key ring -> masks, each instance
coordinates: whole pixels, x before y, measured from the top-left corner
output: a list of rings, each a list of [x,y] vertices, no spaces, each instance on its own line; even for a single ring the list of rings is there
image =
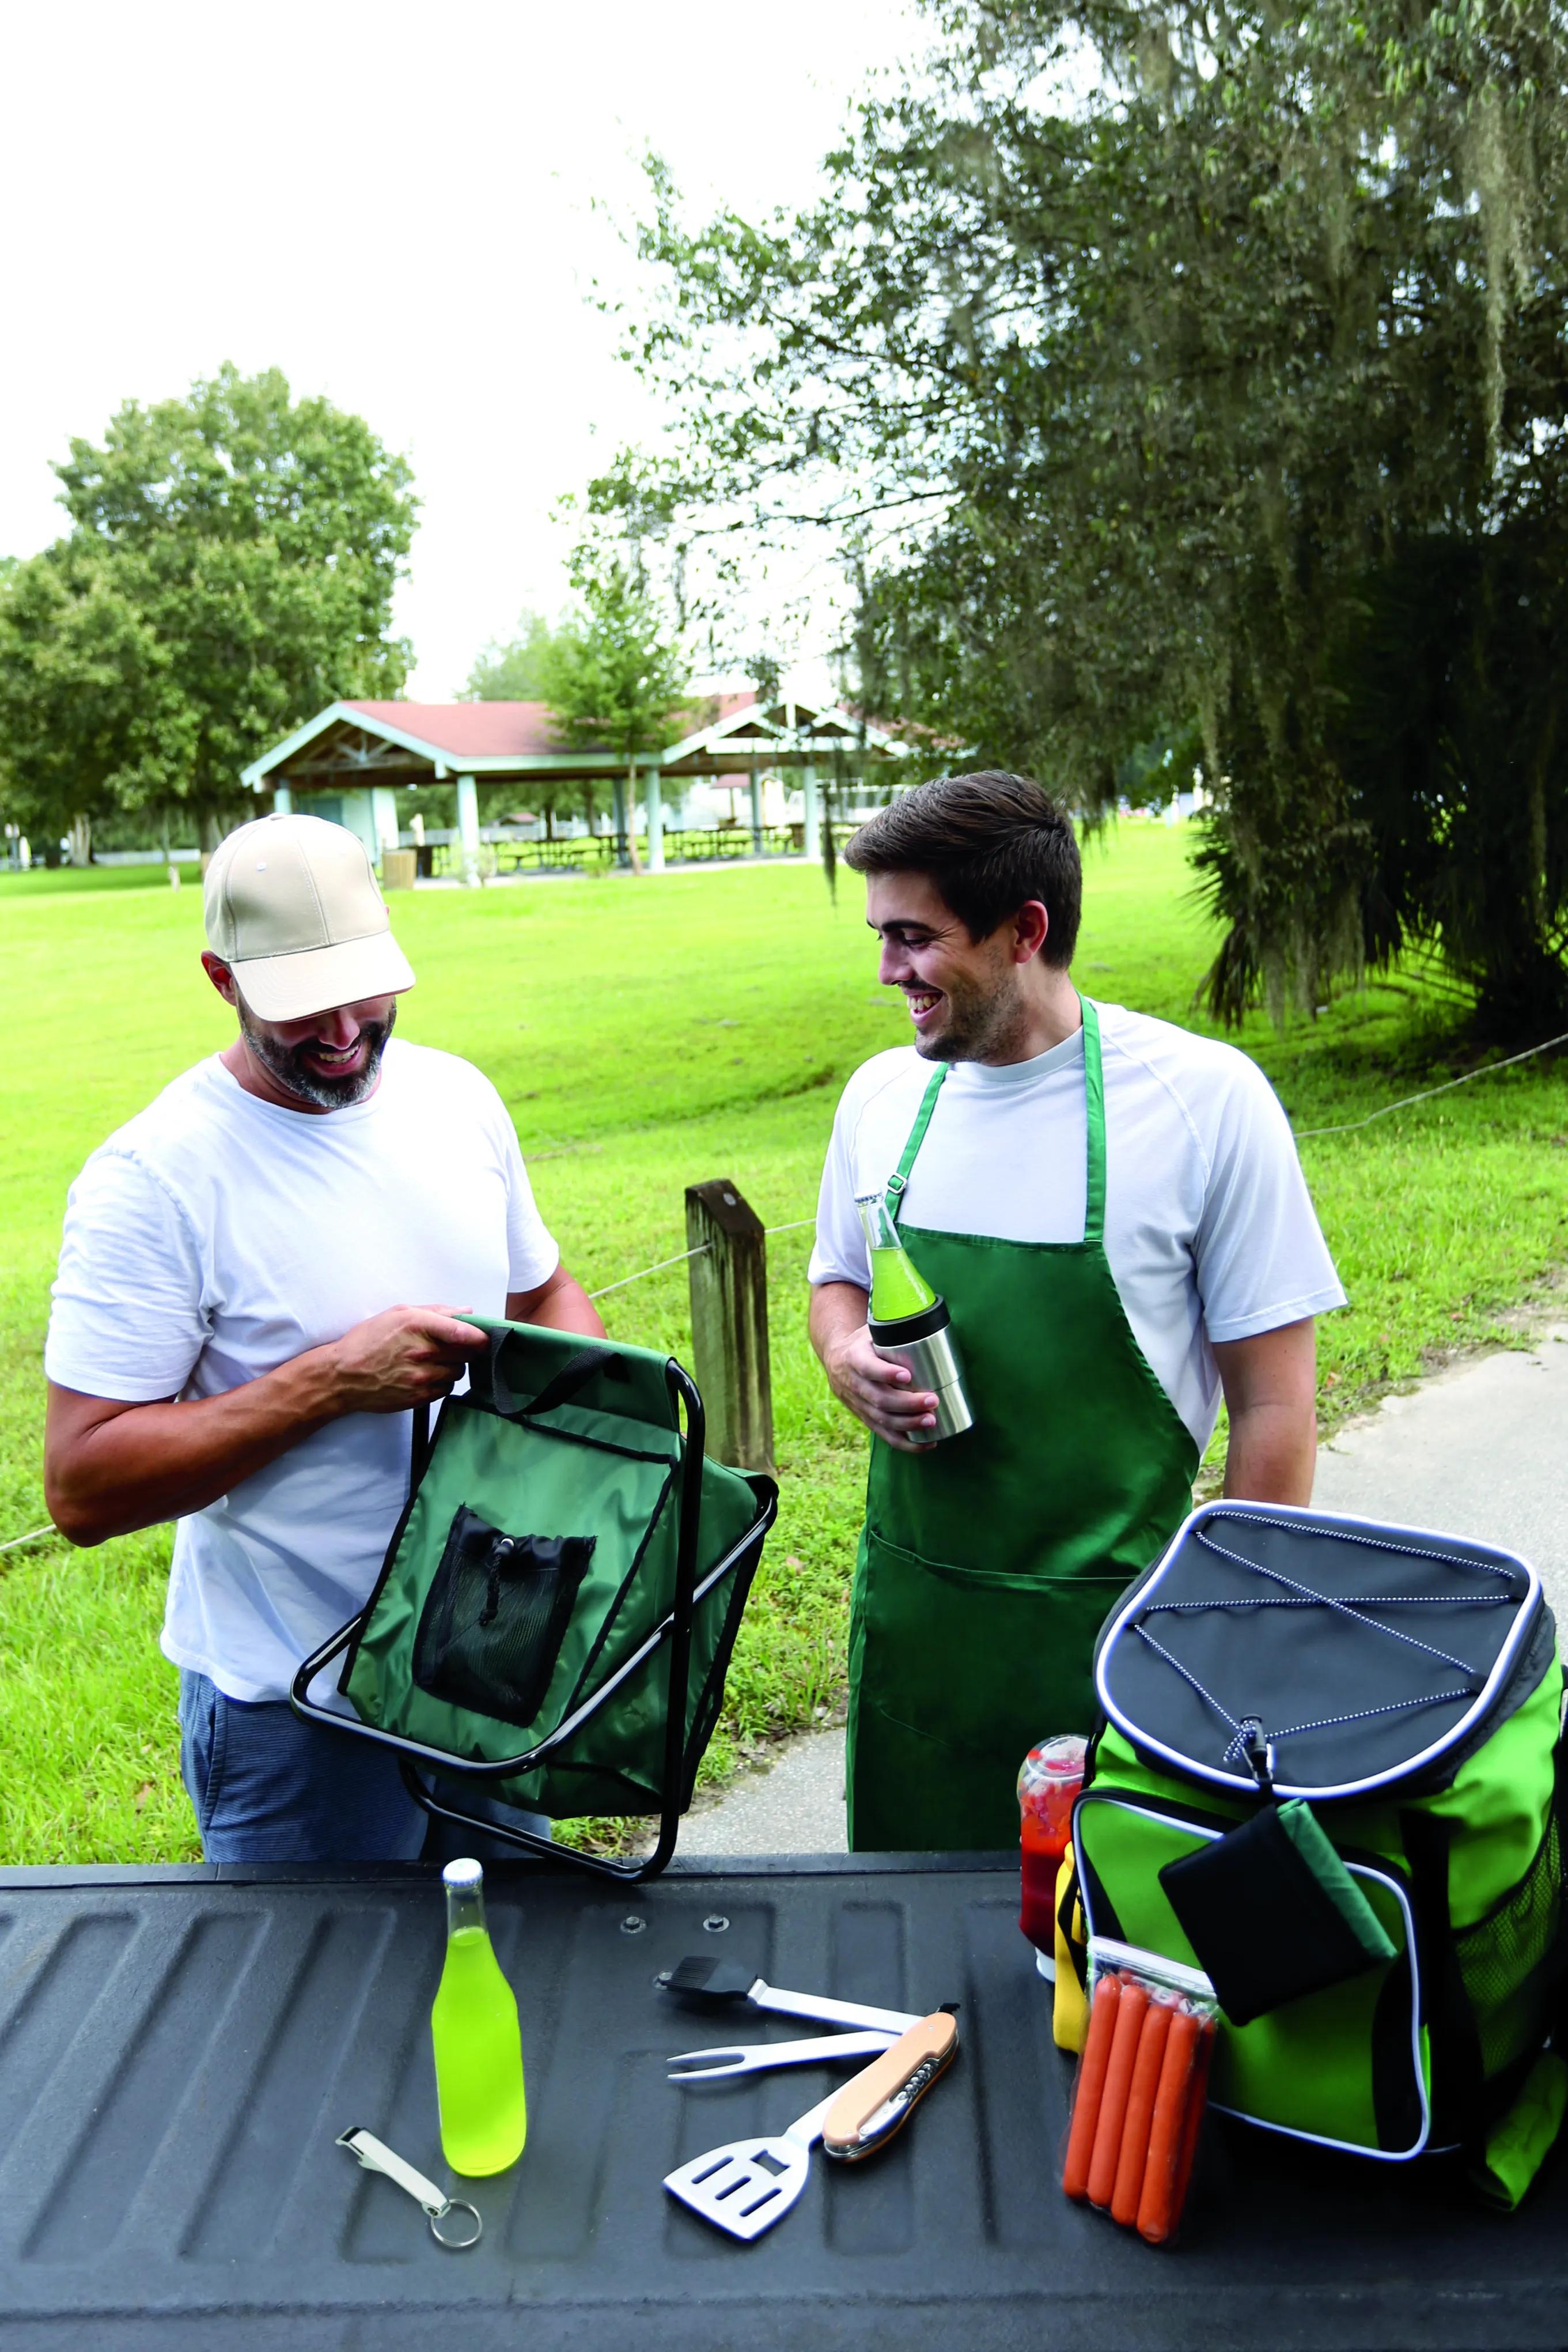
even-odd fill
[[[437,2243],[446,2250],[465,2251],[477,2244],[482,2235],[483,2222],[477,2209],[466,2201],[447,2199],[434,2211],[429,2206],[424,2207],[431,2233]],[[449,2214],[465,2212],[473,2217],[474,2227],[472,2236],[450,2237],[443,2234],[438,2223]]]
[[[467,2251],[477,2244],[483,2233],[483,2220],[477,2209],[468,2201],[449,2199],[439,2188],[363,2127],[352,2127],[339,2136],[336,2144],[353,2154],[362,2168],[386,2176],[418,2202],[426,2218],[433,2238],[446,2251]],[[440,2225],[450,2214],[470,2214],[474,2224],[472,2235],[444,2235]]]

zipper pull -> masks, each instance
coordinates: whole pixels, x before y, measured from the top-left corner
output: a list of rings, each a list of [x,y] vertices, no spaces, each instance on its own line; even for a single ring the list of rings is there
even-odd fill
[[[1255,1717],[1242,1719],[1239,1727],[1244,1759],[1257,1781],[1260,1794],[1266,1799],[1273,1800],[1276,1762],[1274,1744],[1267,1738],[1260,1720]]]

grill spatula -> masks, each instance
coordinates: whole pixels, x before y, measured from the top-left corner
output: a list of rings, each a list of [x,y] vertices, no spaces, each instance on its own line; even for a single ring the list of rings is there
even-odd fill
[[[783,2217],[798,2199],[809,2178],[810,2154],[839,2095],[836,2091],[778,2135],[761,2135],[717,2147],[694,2158],[664,2178],[664,2188],[695,2214],[744,2242],[751,2242]]]
[[[917,2022],[890,2049],[779,2135],[759,2135],[707,2151],[666,2175],[665,2189],[695,2214],[746,2242],[753,2241],[781,2218],[798,2200],[809,2176],[810,2149],[821,2137],[831,2112],[841,2105],[853,2153],[863,2154],[891,2133],[893,2124],[859,2145],[859,2134],[869,2107],[876,2124],[905,2091],[909,2094],[897,2121],[934,2078],[933,2054],[939,2048],[944,2064],[956,2041],[951,2016],[941,2012]]]

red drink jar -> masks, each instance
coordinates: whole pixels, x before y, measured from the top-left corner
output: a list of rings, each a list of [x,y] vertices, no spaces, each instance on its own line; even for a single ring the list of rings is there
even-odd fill
[[[1071,1810],[1082,1786],[1086,1749],[1084,1738],[1064,1734],[1033,1747],[1021,1767],[1018,1785],[1021,1821],[1021,1864],[1022,1894],[1019,1924],[1023,1933],[1048,1959],[1054,1952],[1056,1883],[1061,1861],[1071,1838]]]

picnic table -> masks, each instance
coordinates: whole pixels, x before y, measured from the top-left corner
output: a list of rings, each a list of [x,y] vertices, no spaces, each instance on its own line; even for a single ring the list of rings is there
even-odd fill
[[[336,1872],[223,1867],[16,1870],[0,1873],[0,2344],[6,2352],[203,2347],[414,2352],[604,2347],[734,2352],[897,2347],[900,2352],[1138,2352],[1142,2349],[1527,2352],[1568,2344],[1568,2172],[1555,2165],[1520,2215],[1500,2220],[1467,2200],[1443,2169],[1327,2158],[1236,2126],[1212,2126],[1181,2247],[1159,2252],[1061,2199],[1056,2178],[1071,2069],[1051,2042],[1050,1996],[1017,1929],[1017,1857],[957,1855],[686,1864],[635,1889],[522,1864],[487,1871],[491,1931],[520,2003],[531,2122],[524,2158],[511,2175],[452,2188],[483,2212],[484,2240],[473,2252],[442,2252],[413,2202],[333,2144],[360,2125],[443,2182],[427,2019],[442,1958],[443,1902],[434,1873],[414,1864]],[[714,2042],[784,2039],[811,2029],[741,2011],[727,2019],[677,2009],[654,1977],[689,1953],[720,1955],[785,1986],[914,2011],[960,2001],[961,2055],[894,2144],[861,2167],[814,2163],[801,2202],[757,2244],[737,2244],[673,2203],[663,2174],[708,2146],[788,2123],[844,2076],[811,2068],[677,2091],[664,2081],[665,2055]]]

